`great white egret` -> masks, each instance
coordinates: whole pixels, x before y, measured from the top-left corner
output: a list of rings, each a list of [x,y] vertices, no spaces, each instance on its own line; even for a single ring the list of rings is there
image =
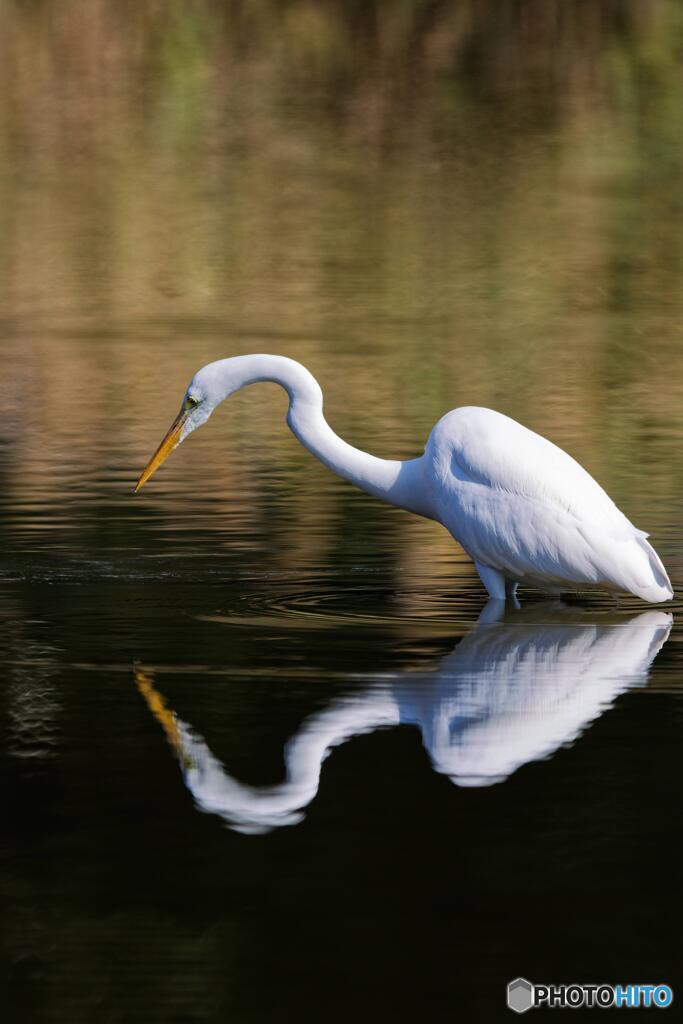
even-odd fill
[[[547,621],[528,623],[520,612],[494,622],[480,622],[431,672],[388,675],[348,692],[305,721],[284,749],[285,780],[273,786],[254,786],[236,779],[217,758],[200,735],[169,708],[155,685],[154,672],[141,667],[134,669],[137,686],[180,761],[184,781],[200,810],[218,815],[237,831],[262,832],[278,826],[296,824],[318,792],[322,765],[334,748],[358,736],[396,725],[417,726],[434,769],[460,787],[481,787],[503,782],[524,764],[549,758],[561,747],[573,743],[591,723],[608,710],[623,691],[646,684],[650,665],[668,637],[673,618],[665,612],[647,611],[631,617],[582,618],[563,608],[537,609]]]
[[[503,414],[485,408],[465,407],[450,411],[437,422],[420,457],[404,461],[381,459],[351,446],[336,435],[324,418],[322,388],[307,369],[292,359],[265,353],[221,359],[200,368],[190,383],[175,421],[138,480],[136,492],[184,439],[206,421],[220,402],[247,385],[267,381],[282,385],[289,397],[287,423],[299,441],[332,471],[381,500],[443,524],[473,560],[482,582],[493,600],[514,597],[518,583],[553,593],[597,588],[629,592],[649,602],[662,602],[674,597],[668,575],[645,533],[635,528],[588,472],[562,449]]]

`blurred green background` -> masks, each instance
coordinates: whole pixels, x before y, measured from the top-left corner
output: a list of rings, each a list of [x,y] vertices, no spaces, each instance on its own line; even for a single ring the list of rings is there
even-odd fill
[[[7,466],[10,488],[19,488],[36,462],[63,461],[68,446],[81,483],[105,461],[132,478],[160,437],[193,370],[214,357],[268,349],[301,358],[321,380],[332,424],[355,442],[396,457],[418,452],[437,416],[459,403],[492,405],[549,434],[586,464],[634,516],[666,532],[682,489],[679,443],[683,426],[683,188],[683,7],[678,0],[516,0],[334,2],[330,0],[143,1],[3,2],[0,6],[0,319],[10,407],[22,408],[22,426],[5,421],[16,455]],[[230,489],[237,469],[215,429],[200,458],[179,452],[165,480],[199,485],[211,474]],[[233,444],[277,464],[291,451],[280,421],[265,413],[231,421]],[[48,471],[43,483],[59,496],[69,481]]]
[[[482,796],[434,781],[416,737],[361,739],[305,824],[271,840],[236,836],[195,810],[131,680],[134,660],[162,667],[160,686],[233,769],[258,782],[281,777],[281,744],[329,694],[371,675],[435,664],[479,614],[485,596],[464,553],[435,525],[384,507],[330,475],[286,432],[284,396],[269,384],[236,397],[181,449],[134,500],[131,486],[172,419],[193,371],[212,359],[250,351],[276,351],[302,360],[321,382],[329,423],[350,441],[389,458],[418,454],[437,418],[457,404],[491,405],[549,436],[581,461],[653,541],[678,587],[683,574],[683,1],[659,0],[0,0],[0,350],[4,372],[0,424],[0,652],[8,665],[0,729],[8,787],[1,889],[17,1021],[261,1021],[304,1004],[331,1020],[349,1020],[361,989],[366,1013],[403,1017],[454,1011],[454,993],[470,992],[462,1019],[491,1019],[516,968],[558,978],[558,956],[571,974],[652,980],[665,967],[677,905],[671,891],[680,846],[667,808],[680,750],[677,728],[678,633],[664,649],[652,703],[622,705],[573,750]],[[636,874],[650,897],[607,919]],[[548,937],[548,904],[573,908]]]

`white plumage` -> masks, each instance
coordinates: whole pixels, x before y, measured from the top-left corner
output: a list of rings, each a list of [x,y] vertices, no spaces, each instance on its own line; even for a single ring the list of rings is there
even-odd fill
[[[439,518],[477,564],[493,597],[505,597],[505,583],[523,583],[547,590],[572,590],[596,587],[632,593],[648,602],[668,601],[673,595],[666,571],[644,532],[636,529],[587,471],[559,447],[508,417],[488,409],[472,407],[457,409],[444,416],[433,429],[425,451],[433,484],[433,498]]]
[[[563,608],[537,609],[548,621],[528,624],[517,610],[506,620],[482,623],[459,642],[453,652],[426,674],[386,675],[337,699],[306,721],[288,741],[284,751],[285,778],[279,785],[256,787],[233,777],[197,732],[170,711],[155,688],[150,672],[137,668],[136,681],[150,709],[164,729],[181,763],[184,781],[199,810],[218,815],[238,831],[259,832],[298,822],[318,791],[323,763],[334,748],[358,735],[401,725],[416,725],[435,771],[450,778],[457,786],[480,787],[502,782],[524,764],[549,758],[562,746],[571,744],[625,689],[646,684],[650,665],[668,637],[673,618],[662,611],[647,611],[630,618],[582,621]]]
[[[322,392],[316,380],[301,364],[282,356],[250,355],[219,360],[200,369],[191,382],[177,418],[138,481],[138,490],[180,442],[205,421],[224,399],[246,385],[268,380],[280,384],[289,394],[288,424],[302,444],[334,472],[384,501],[442,523],[470,555],[491,598],[501,600],[514,595],[518,583],[551,592],[597,588],[629,592],[651,603],[669,600],[674,595],[666,571],[644,532],[635,528],[594,479],[566,452],[508,417],[494,411],[474,407],[455,409],[436,423],[421,457],[405,461],[379,459],[346,443],[330,427],[324,418]]]

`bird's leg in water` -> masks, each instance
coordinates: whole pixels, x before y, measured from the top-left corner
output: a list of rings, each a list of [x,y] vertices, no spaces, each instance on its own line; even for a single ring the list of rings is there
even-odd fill
[[[505,584],[506,592],[506,598],[510,601],[514,608],[519,609],[521,606],[517,596],[517,592],[519,584],[517,581],[506,580]]]
[[[479,562],[475,562],[475,566],[482,582],[492,599],[505,601],[506,597],[506,582],[504,577],[501,572]]]
[[[503,621],[506,609],[506,604],[504,600],[490,598],[478,617],[476,626],[493,625]]]

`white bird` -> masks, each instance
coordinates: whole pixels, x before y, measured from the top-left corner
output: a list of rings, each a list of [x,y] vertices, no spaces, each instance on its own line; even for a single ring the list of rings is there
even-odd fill
[[[470,556],[491,599],[514,598],[519,583],[552,593],[591,589],[631,593],[648,602],[668,601],[674,596],[668,575],[645,533],[635,528],[588,472],[562,449],[503,414],[480,407],[462,407],[445,414],[433,428],[422,456],[404,461],[382,459],[353,447],[336,435],[324,418],[322,389],[307,369],[295,361],[278,355],[256,354],[223,359],[204,366],[194,376],[184,396],[180,412],[138,481],[136,492],[177,446],[208,418],[222,401],[248,384],[267,381],[281,385],[290,396],[286,422],[302,444],[335,473],[381,500],[441,523]]]
[[[387,676],[338,698],[325,709],[310,717],[288,741],[284,750],[285,780],[273,786],[252,786],[235,778],[212,752],[202,737],[168,708],[154,684],[153,672],[140,667],[134,670],[137,686],[180,760],[184,781],[200,811],[218,815],[235,830],[254,833],[298,823],[318,792],[323,763],[333,749],[359,735],[401,725],[417,726],[434,769],[460,787],[482,787],[506,781],[521,765],[550,758],[560,747],[570,745],[628,689],[646,684],[651,663],[670,635],[672,615],[649,610],[633,617],[581,619],[570,611],[551,608],[548,622],[527,623],[516,610],[508,620],[480,623],[430,673]]]

